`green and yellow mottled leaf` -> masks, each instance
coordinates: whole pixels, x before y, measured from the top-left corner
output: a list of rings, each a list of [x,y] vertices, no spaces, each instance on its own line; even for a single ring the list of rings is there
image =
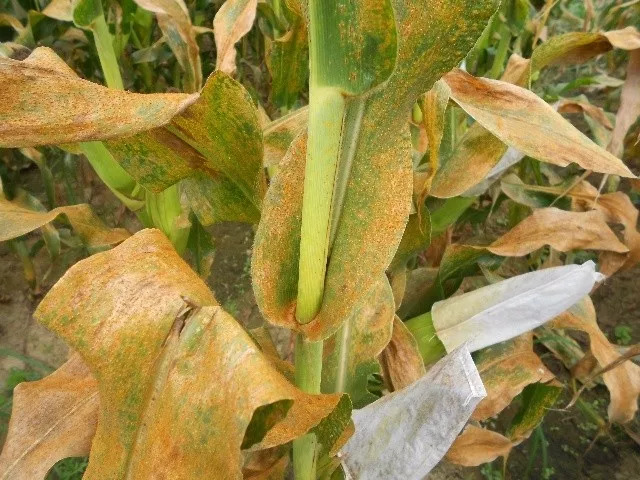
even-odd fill
[[[94,438],[85,479],[162,477],[180,479],[210,478],[212,470],[219,478],[242,479],[242,449],[265,449],[284,444],[311,430],[317,433],[325,450],[335,449],[341,434],[349,423],[350,403],[347,395],[308,395],[297,389],[277,371],[239,324],[218,305],[207,287],[176,253],[167,239],[158,230],[143,230],[116,248],[93,256],[76,264],[51,290],[39,306],[35,315],[40,322],[64,338],[81,356],[96,378],[100,397],[98,429]]]
[[[264,166],[267,167],[277,166],[283,158],[295,138],[301,133],[305,132],[307,128],[308,116],[308,107],[303,107],[269,123],[263,128],[264,144]]]
[[[522,406],[514,418],[506,434],[515,445],[528,438],[531,433],[542,421],[548,409],[552,408],[562,391],[562,387],[554,385],[546,385],[542,383],[535,383],[526,387],[522,393]]]
[[[375,373],[380,373],[380,367],[377,358],[391,338],[395,308],[391,289],[387,279],[384,275],[371,290],[358,309],[340,328],[335,334],[324,342],[322,392],[345,392],[349,394],[355,408],[360,408],[377,399],[367,388],[368,377]]]
[[[311,339],[323,339],[333,334],[358,306],[360,299],[368,293],[362,286],[381,275],[388,266],[399,243],[410,211],[412,190],[411,147],[407,121],[409,113],[417,97],[430,89],[435,81],[459,62],[470,48],[496,7],[496,2],[489,0],[480,3],[461,0],[436,5],[426,2],[408,3],[398,0],[393,2],[398,36],[398,50],[395,70],[387,82],[360,102],[362,111],[357,114],[361,126],[355,132],[351,172],[344,190],[345,194],[327,268],[323,303],[318,317],[301,327],[295,320],[295,302],[297,294],[301,210],[305,152],[303,136],[292,145],[268,191],[261,221],[257,231],[252,266],[256,298],[263,315],[272,323],[302,331]],[[441,38],[449,39],[443,48]]]
[[[182,94],[137,94],[110,89],[79,78],[53,51],[45,47],[38,47],[24,62],[0,57],[0,83],[3,87],[0,91],[0,147],[22,147],[69,143],[92,140],[99,140],[133,134],[166,124],[176,115],[196,100],[197,96]]]

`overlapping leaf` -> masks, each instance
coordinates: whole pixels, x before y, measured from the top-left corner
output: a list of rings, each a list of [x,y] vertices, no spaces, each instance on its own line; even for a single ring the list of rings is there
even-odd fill
[[[308,395],[299,391],[278,373],[239,324],[221,309],[206,286],[178,256],[164,236],[156,230],[143,230],[113,250],[95,255],[75,265],[53,288],[35,312],[37,319],[60,335],[78,351],[97,379],[101,403],[98,426],[85,478],[146,478],[156,476],[191,479],[209,478],[213,470],[225,478],[241,478],[241,448],[262,449],[284,444],[314,428],[319,432],[320,442],[327,451],[333,448],[349,420],[350,402],[340,395]]]
[[[608,409],[608,415],[611,422],[625,423],[633,419],[638,408],[637,404],[640,393],[640,367],[628,360],[621,365],[603,374],[603,379],[610,393],[610,401]],[[590,297],[585,297],[582,301],[555,318],[551,326],[555,328],[563,328],[581,330],[589,335],[591,351],[601,367],[605,367],[620,356],[615,346],[610,343],[597,324],[595,309]]]
[[[409,211],[412,191],[412,178],[407,118],[415,99],[430,88],[437,79],[456,64],[471,46],[497,4],[489,0],[480,3],[461,0],[442,5],[408,3],[398,0],[393,3],[398,35],[398,50],[395,70],[387,82],[364,100],[360,129],[354,140],[355,150],[339,222],[327,270],[323,305],[316,319],[302,327],[298,325],[294,317],[297,288],[297,272],[304,159],[303,138],[293,143],[280,171],[271,184],[256,237],[252,268],[256,298],[262,312],[270,322],[303,331],[311,339],[321,339],[331,335],[351,313],[366,292],[361,286],[382,274],[390,262],[400,240]],[[441,38],[449,39],[443,48]]]
[[[412,334],[402,321],[396,316],[394,319],[392,336],[390,341],[381,354],[380,359],[383,366],[385,376],[388,380],[394,390],[399,390],[408,386],[426,374],[425,366],[416,341]]]
[[[97,423],[99,400],[95,380],[79,355],[74,354],[66,363],[53,373],[39,381],[21,383],[15,388],[12,412],[8,435],[0,457],[0,480],[27,480],[42,479],[56,462],[67,457],[88,456]]]

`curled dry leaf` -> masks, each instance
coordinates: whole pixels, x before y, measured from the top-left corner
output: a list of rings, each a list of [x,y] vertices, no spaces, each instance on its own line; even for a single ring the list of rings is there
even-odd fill
[[[431,311],[436,334],[447,350],[451,351],[466,342],[471,352],[509,339],[540,326],[576,303],[590,291],[595,283],[602,280],[603,276],[595,271],[595,265],[591,260],[581,265],[569,265],[545,269],[527,273],[460,295],[452,297],[434,304]]]
[[[611,152],[618,157],[622,157],[624,146],[624,140],[627,133],[640,116],[640,40],[637,49],[630,53],[629,62],[627,68],[625,82],[622,89],[620,101],[620,107],[616,115],[615,126],[610,143],[607,148]]]
[[[513,399],[528,385],[537,382],[546,382],[554,378],[553,374],[546,368],[538,356],[533,352],[532,333],[526,333],[509,341],[501,343],[479,351],[476,358],[476,364],[488,396],[482,400],[474,412],[472,418],[479,421],[494,417],[510,404]]]
[[[107,88],[79,78],[53,51],[46,47],[38,47],[27,59],[20,61],[0,57],[0,82],[3,86],[0,95],[0,146],[5,147],[22,147],[68,143],[92,140],[98,140],[133,134],[166,124],[176,115],[196,100],[197,96],[182,94],[137,94]]]
[[[38,381],[21,383],[14,390],[12,413],[7,437],[0,458],[0,480],[31,480],[42,479],[56,462],[67,457],[88,456],[97,423],[99,403],[96,381],[79,355],[74,354],[66,363],[53,373]]]
[[[579,212],[570,212],[551,207],[534,210],[533,214],[523,220],[519,224],[486,248],[492,253],[502,256],[523,256],[546,245],[550,246],[559,251],[565,252],[575,249],[605,250],[620,253],[624,253],[629,250],[616,236],[608,226],[603,215],[599,211]]]
[[[196,32],[191,22],[188,8],[183,0],[133,0],[142,8],[155,13],[159,26],[162,31],[167,42],[185,73],[184,90],[191,92],[196,92],[201,88],[202,80],[202,70],[199,49],[196,39]]]
[[[451,97],[470,115],[485,128],[505,143],[536,159],[564,167],[573,162],[586,169],[598,172],[615,174],[625,177],[634,177],[633,173],[617,158],[597,145],[573,126],[538,96],[528,90],[506,82],[474,77],[461,70],[455,70],[447,74],[444,78],[451,90]]]
[[[557,111],[560,113],[583,113],[590,116],[594,120],[598,122],[607,129],[611,130],[613,129],[613,125],[603,109],[592,104],[585,100],[575,99],[561,99],[557,105]]]
[[[608,414],[610,422],[626,423],[633,419],[638,408],[637,404],[640,393],[640,367],[630,361],[626,361],[621,365],[603,374],[603,380],[610,393],[610,401],[608,409]],[[597,324],[595,308],[590,298],[586,296],[582,301],[555,318],[551,326],[555,328],[563,328],[584,331],[589,337],[591,351],[597,360],[600,367],[605,367],[620,356],[616,346],[610,343]]]
[[[226,0],[222,6],[216,13],[213,22],[214,34],[216,46],[216,69],[220,70],[230,75],[234,73],[236,69],[236,55],[235,44],[245,35],[250,31],[255,20],[258,0]]]
[[[486,395],[479,376],[468,350],[463,346],[442,359],[429,370],[426,375],[406,388],[386,396],[362,409],[352,412],[356,431],[339,453],[347,478],[375,480],[422,480],[445,454],[468,419],[476,404]]]
[[[265,318],[272,323],[302,331],[312,340],[323,339],[333,334],[352,312],[367,293],[361,287],[385,272],[399,243],[410,211],[413,182],[410,155],[411,148],[407,119],[416,98],[429,89],[440,76],[462,60],[494,11],[497,3],[492,0],[475,1],[461,0],[435,5],[425,1],[408,3],[404,0],[393,0],[394,11],[407,13],[397,17],[398,46],[396,65],[391,77],[363,100],[362,122],[359,130],[340,218],[327,270],[323,303],[319,314],[313,321],[300,327],[295,320],[295,301],[297,293],[300,223],[305,152],[304,137],[293,143],[278,174],[274,177],[266,197],[261,221],[256,234],[252,267],[256,300]],[[442,38],[449,39],[445,47],[438,40]]]
[[[35,315],[40,322],[61,336],[77,350],[97,378],[101,401],[98,425],[85,478],[147,478],[162,476],[178,479],[209,478],[213,470],[225,478],[242,478],[242,449],[262,449],[284,444],[309,431],[316,432],[324,450],[341,447],[336,442],[349,423],[350,403],[346,395],[307,395],[289,383],[273,366],[238,323],[218,306],[208,288],[177,254],[167,239],[158,230],[143,230],[112,250],[95,255],[74,265],[52,289],[39,306]]]
[[[62,21],[73,21],[73,0],[52,0],[42,11],[43,15]]]
[[[127,239],[130,235],[128,231],[122,228],[109,228],[94,214],[89,205],[85,204],[58,207],[48,212],[37,211],[27,207],[15,201],[11,202],[0,196],[0,241],[4,241],[18,237],[44,226],[62,214],[66,216],[74,230],[87,246],[99,248],[117,244]]]
[[[512,442],[507,438],[499,433],[469,424],[464,430],[456,439],[446,455],[446,459],[452,463],[459,465],[471,467],[490,462],[501,456],[507,456],[513,446]]]
[[[392,332],[395,307],[392,291],[386,276],[382,276],[356,311],[340,328],[333,336],[328,338],[324,343],[323,362],[322,391],[331,392],[348,392],[355,408],[359,408],[373,401],[377,398],[367,390],[368,377],[372,374],[381,372],[377,357],[389,342]]]
[[[383,367],[384,374],[393,390],[399,390],[404,388],[421,378],[426,374],[425,366],[417,344],[416,340],[401,320],[396,316],[393,322],[393,330],[391,340],[382,352],[380,356],[380,360]]]

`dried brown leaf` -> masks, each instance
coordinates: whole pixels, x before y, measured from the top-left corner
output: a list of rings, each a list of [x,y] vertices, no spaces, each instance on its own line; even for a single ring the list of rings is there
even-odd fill
[[[512,442],[507,438],[499,433],[469,424],[464,430],[456,439],[446,455],[446,459],[455,464],[471,467],[490,462],[501,456],[507,456],[513,446]]]
[[[620,107],[616,115],[615,126],[610,143],[607,148],[613,154],[621,158],[624,150],[624,140],[627,133],[640,116],[640,40],[638,48],[630,53],[625,82],[622,89],[620,101]]]
[[[544,365],[540,359],[533,351],[532,334],[528,333],[509,341],[501,343],[485,349],[479,352],[476,358],[476,364],[483,382],[487,391],[487,397],[480,402],[472,416],[473,420],[484,420],[500,413],[527,385],[537,382],[546,382],[552,379],[553,375]]]
[[[380,360],[383,366],[384,373],[394,390],[399,390],[413,383],[426,374],[426,369],[415,338],[400,319],[396,316],[393,323],[393,330],[391,340],[380,356]]]
[[[461,70],[454,70],[443,77],[451,89],[451,97],[470,115],[485,128],[505,143],[536,159],[564,167],[574,162],[586,169],[598,172],[615,174],[626,177],[634,177],[633,173],[617,158],[598,146],[573,126],[538,96],[528,90],[506,82],[474,77]]]
[[[98,417],[99,401],[96,381],[79,355],[74,354],[66,363],[53,373],[39,381],[21,383],[15,388],[12,412],[7,439],[0,455],[0,480],[35,480],[44,478],[49,470],[55,463],[63,458],[88,455],[95,432]]]
[[[608,409],[608,414],[610,422],[625,423],[633,419],[638,408],[637,404],[640,393],[640,367],[629,361],[627,361],[602,375],[610,394],[610,401]],[[605,367],[616,360],[620,355],[615,345],[610,343],[597,324],[595,309],[593,303],[589,297],[585,297],[582,301],[554,319],[551,326],[555,328],[564,328],[584,331],[589,337],[591,351],[598,361],[599,367]]]
[[[225,2],[216,13],[213,23],[216,48],[216,68],[231,75],[236,71],[236,55],[235,44],[245,35],[249,32],[255,20],[258,0],[226,0]]]
[[[492,253],[503,256],[523,256],[546,245],[550,246],[559,251],[565,252],[575,249],[588,249],[613,251],[619,253],[627,252],[628,248],[620,241],[606,223],[603,215],[598,211],[580,212],[570,212],[551,207],[536,210],[511,230],[486,248]]]

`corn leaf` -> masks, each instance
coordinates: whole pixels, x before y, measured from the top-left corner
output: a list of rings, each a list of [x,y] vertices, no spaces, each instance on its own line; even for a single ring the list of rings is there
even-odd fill
[[[603,374],[603,380],[610,393],[610,401],[608,409],[608,414],[610,422],[626,423],[633,419],[638,408],[637,404],[640,393],[640,367],[628,361]],[[591,351],[597,360],[600,367],[605,367],[617,359],[620,355],[615,345],[610,343],[597,324],[595,308],[590,298],[586,296],[582,301],[576,304],[572,308],[556,317],[550,325],[555,328],[564,328],[584,331],[589,337]]]
[[[206,286],[177,255],[166,238],[158,230],[143,230],[113,250],[95,255],[75,265],[52,289],[37,309],[35,316],[43,324],[63,337],[82,357],[96,377],[101,401],[98,426],[85,478],[148,478],[156,476],[190,479],[209,478],[212,471],[225,478],[241,478],[242,449],[262,449],[284,444],[314,428],[325,450],[330,451],[349,422],[350,406],[348,398],[341,395],[307,395],[291,385],[273,366],[238,323],[220,308]]]
[[[457,438],[447,453],[446,459],[452,463],[469,467],[478,466],[484,463],[491,462],[501,456],[507,456],[511,450],[513,446],[512,442],[504,436],[496,432],[492,431],[470,424],[464,430]]]
[[[628,168],[618,159],[594,143],[574,127],[551,107],[535,94],[527,90],[503,81],[476,78],[460,70],[454,70],[444,77],[451,90],[451,97],[470,115],[485,128],[505,143],[536,159],[564,167],[573,162],[586,169],[604,173],[610,173],[628,177],[634,176]]]
[[[349,394],[355,408],[360,408],[378,398],[367,390],[368,379],[371,374],[380,373],[380,366],[376,358],[390,341],[392,330],[395,307],[389,282],[385,276],[379,280],[359,309],[348,319],[334,335],[326,340],[324,345],[322,391],[327,392],[345,392]]]
[[[538,356],[533,352],[532,333],[526,333],[509,341],[502,342],[482,350],[476,355],[476,364],[488,395],[480,402],[473,414],[472,418],[479,421],[494,417],[510,404],[513,399],[528,385],[537,382],[547,382],[554,378],[553,374],[546,368]]]
[[[425,477],[445,454],[466,422],[476,404],[485,394],[483,386],[469,352],[465,347],[461,347],[444,358],[428,371],[426,375],[406,388],[388,395],[360,410],[355,410],[353,414],[355,433],[340,452],[342,463],[350,478],[401,480],[419,480]]]
[[[213,21],[214,34],[216,46],[216,69],[220,70],[230,75],[234,73],[236,69],[236,54],[235,45],[242,37],[248,33],[252,26],[256,16],[257,4],[257,0],[226,0],[222,7],[217,11]]]
[[[38,47],[24,62],[0,57],[0,83],[4,86],[0,92],[0,116],[3,120],[0,126],[0,147],[21,147],[70,143],[92,140],[99,140],[133,134],[168,123],[176,115],[194,101],[197,97],[184,94],[138,94],[109,89],[79,78],[53,51],[45,47]]]
[[[627,133],[640,116],[640,40],[638,48],[630,53],[630,55],[625,82],[622,89],[620,101],[620,107],[616,115],[615,127],[612,136],[608,149],[612,153],[621,158],[624,150],[624,140]]]
[[[413,335],[401,320],[396,316],[393,323],[393,330],[391,339],[381,354],[380,358],[385,376],[388,380],[393,390],[400,390],[408,386],[426,374],[425,366],[419,350],[416,340]]]
[[[406,3],[402,0],[395,0],[393,4],[396,17],[398,40],[396,67],[389,80],[363,100],[362,111],[358,116],[361,122],[354,139],[350,175],[345,186],[339,222],[336,229],[326,276],[323,304],[317,317],[308,324],[299,325],[294,317],[298,278],[297,267],[299,255],[300,225],[305,152],[302,138],[294,143],[268,191],[261,221],[256,234],[252,267],[256,300],[265,318],[272,323],[304,332],[307,337],[315,340],[327,338],[349,317],[367,292],[362,288],[372,278],[378,278],[388,266],[401,239],[411,204],[412,180],[410,157],[410,143],[407,119],[416,98],[429,89],[438,78],[462,59],[481,31],[496,5],[494,1],[473,2],[459,0],[443,5]],[[450,39],[444,49],[440,41],[441,37]]]
[[[277,119],[267,124],[263,129],[264,143],[264,166],[267,167],[277,166],[285,155],[291,144],[296,137],[307,129],[308,115],[308,107],[303,107]]]
[[[38,381],[22,383],[15,387],[11,419],[4,449],[0,455],[0,479],[23,480],[42,479],[56,462],[66,457],[85,456],[89,454],[93,437],[96,429],[99,400],[95,380],[79,355],[74,354],[68,361],[53,373]]]
[[[551,385],[547,385],[540,383],[536,383],[526,387],[522,394],[522,404],[521,408],[513,419],[512,423],[507,431],[507,435],[514,444],[517,444],[528,438],[531,433],[542,421],[547,410],[552,407],[558,398],[562,391],[562,387]]]

